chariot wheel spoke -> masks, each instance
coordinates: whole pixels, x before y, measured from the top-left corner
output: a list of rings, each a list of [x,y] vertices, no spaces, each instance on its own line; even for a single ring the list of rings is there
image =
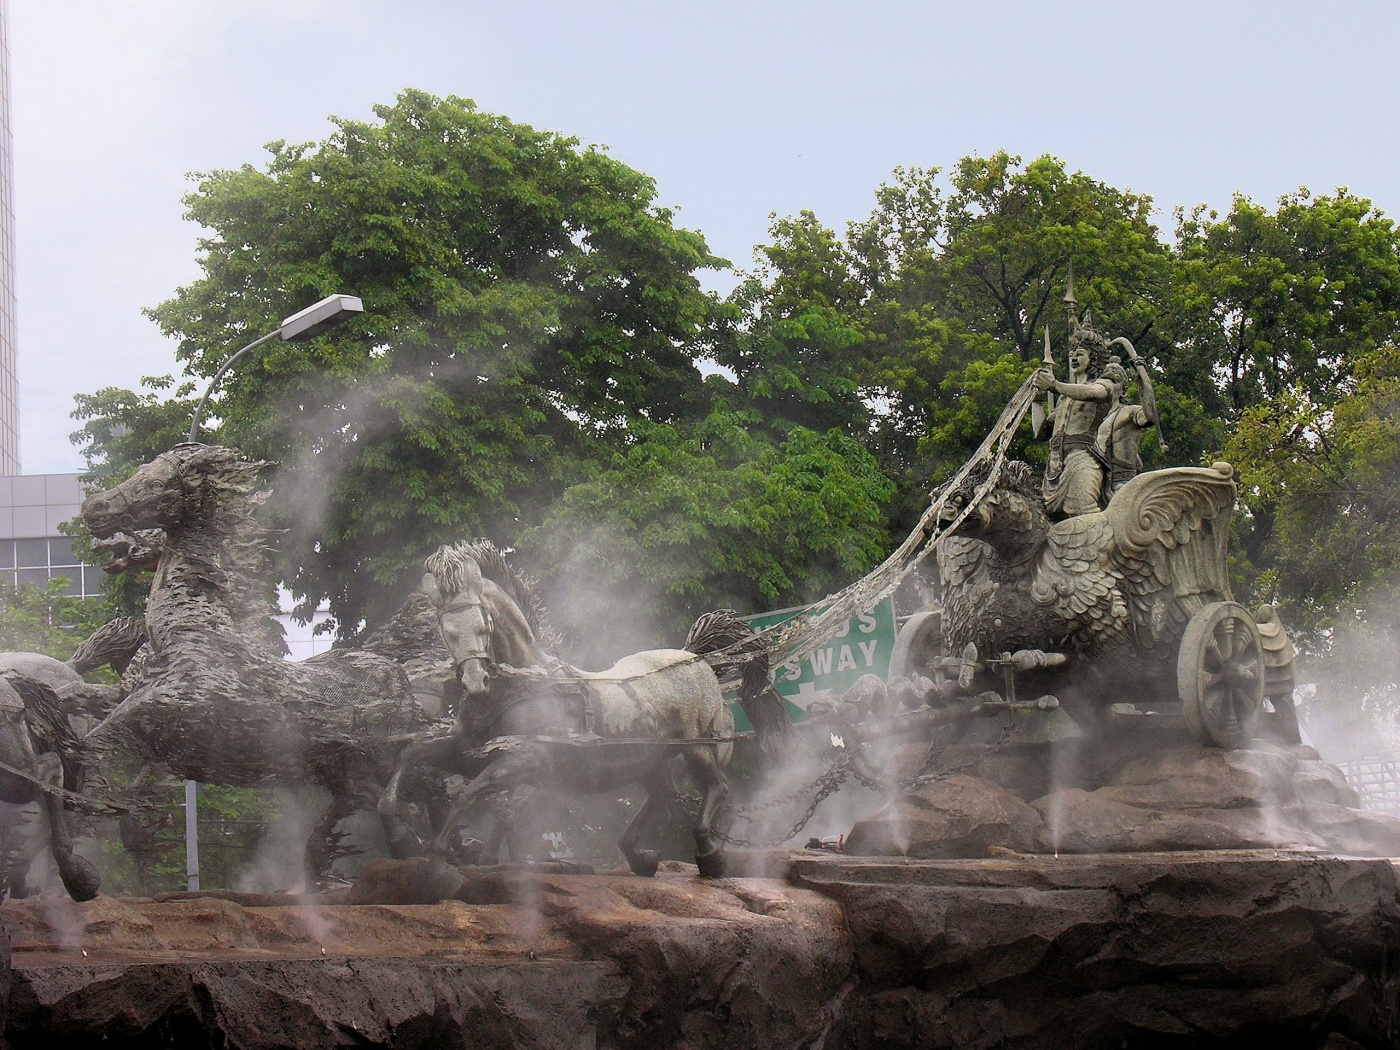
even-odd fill
[[[1230,748],[1246,744],[1263,703],[1263,676],[1262,649],[1256,625],[1247,610],[1231,601],[1206,604],[1188,623],[1178,655],[1178,690],[1189,725],[1202,742]]]
[[[1219,648],[1226,660],[1235,657],[1235,642],[1236,638],[1235,623],[1233,619],[1227,618],[1220,625],[1219,634],[1221,641]]]

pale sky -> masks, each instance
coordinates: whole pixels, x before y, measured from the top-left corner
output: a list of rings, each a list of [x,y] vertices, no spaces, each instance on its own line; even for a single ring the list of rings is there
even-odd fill
[[[363,119],[406,87],[474,98],[482,109],[610,147],[612,155],[657,179],[661,203],[678,208],[680,224],[703,232],[715,252],[747,267],[772,214],[809,208],[836,230],[870,213],[875,189],[897,165],[951,165],[964,155],[1007,149],[1028,159],[1049,152],[1098,179],[1153,196],[1165,231],[1175,206],[1205,202],[1224,208],[1236,190],[1267,203],[1303,184],[1320,193],[1344,184],[1389,212],[1400,205],[1396,101],[1400,96],[1400,6],[1392,2],[1020,3],[989,0],[834,3],[495,0],[9,0],[16,180],[21,459],[25,473],[77,471],[81,458],[68,440],[73,394],[176,370],[173,348],[140,313],[196,277],[196,228],[180,218],[188,173],[262,162],[265,141],[324,139],[330,114]]]

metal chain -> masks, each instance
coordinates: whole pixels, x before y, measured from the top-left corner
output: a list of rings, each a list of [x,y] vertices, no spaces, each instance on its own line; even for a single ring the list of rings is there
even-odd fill
[[[772,808],[801,797],[814,786],[815,791],[804,813],[787,832],[768,840],[751,840],[729,834],[716,828],[711,831],[717,839],[743,849],[768,849],[784,843],[798,834],[812,818],[822,802],[841,787],[851,774],[853,754],[844,750],[817,779],[803,791],[793,792],[775,799],[744,807],[723,807],[721,811],[732,813],[734,817],[752,823],[754,818],[745,816],[740,810],[751,812]]]
[[[997,738],[986,750],[973,756],[966,761],[945,769],[934,771],[933,767],[945,748],[933,746],[919,769],[913,777],[905,778],[882,775],[861,767],[859,760],[853,762],[852,774],[858,782],[872,790],[887,794],[893,786],[906,791],[942,780],[980,765],[996,755],[1011,742],[1014,723],[1008,722],[1001,730]]]

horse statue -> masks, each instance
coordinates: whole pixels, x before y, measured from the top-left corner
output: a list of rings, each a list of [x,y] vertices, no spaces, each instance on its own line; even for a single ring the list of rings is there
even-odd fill
[[[13,898],[26,895],[25,873],[46,847],[56,856],[61,876],[81,893],[96,888],[96,874],[81,870],[87,862],[73,858],[66,814],[51,803],[62,796],[44,792],[53,785],[71,790],[81,777],[78,736],[89,728],[94,711],[110,709],[121,687],[87,682],[85,675],[107,664],[122,675],[145,644],[144,623],[131,617],[116,617],[86,637],[67,661],[30,651],[0,652],[0,673],[23,704],[24,720],[0,717],[0,751],[9,756],[0,760],[24,773],[10,772],[10,786],[0,794],[0,800],[15,806],[41,801],[47,810],[48,835],[19,834],[19,825],[4,828],[3,877]],[[31,751],[39,766],[30,765]],[[27,733],[31,746],[23,741]]]
[[[0,801],[14,806],[40,802],[48,821],[48,843],[64,886],[74,900],[86,901],[96,896],[99,886],[99,873],[86,859],[73,852],[64,795],[79,786],[81,744],[54,690],[44,683],[14,671],[0,672]],[[24,857],[24,863],[5,863],[9,895],[18,898],[27,894],[22,875],[32,857]]]
[[[379,806],[391,850],[400,857],[422,852],[423,847],[398,817],[398,785],[405,772],[425,763],[472,777],[456,798],[429,848],[446,853],[459,816],[476,800],[527,785],[583,793],[607,792],[638,784],[646,790],[646,801],[619,839],[619,848],[634,874],[654,876],[660,860],[656,851],[640,848],[642,834],[675,796],[673,761],[678,756],[704,795],[693,831],[700,874],[715,877],[723,874],[723,852],[712,827],[716,812],[729,790],[724,771],[733,752],[734,719],[703,646],[720,649],[719,660],[742,665],[756,658],[729,647],[737,632],[724,629],[713,613],[706,630],[692,630],[691,649],[656,649],[627,656],[603,672],[588,672],[570,666],[547,653],[536,634],[542,618],[528,586],[489,542],[445,546],[428,558],[422,587],[434,607],[463,692],[455,729],[449,736],[421,740],[407,746]],[[791,730],[777,695],[768,687],[766,676],[749,674],[741,698],[766,751],[780,749]]]
[[[376,801],[392,770],[402,738],[428,724],[401,665],[373,652],[336,649],[299,663],[287,662],[265,557],[265,533],[252,514],[264,496],[256,490],[261,464],[246,462],[235,449],[184,442],[139,468],[131,478],[84,501],[82,515],[98,539],[162,529],[158,562],[145,612],[151,652],[133,689],[88,735],[89,745],[163,763],[180,777],[225,785],[316,784],[328,788],[334,801],[312,837],[310,870],[319,876],[326,842],[339,818]]]

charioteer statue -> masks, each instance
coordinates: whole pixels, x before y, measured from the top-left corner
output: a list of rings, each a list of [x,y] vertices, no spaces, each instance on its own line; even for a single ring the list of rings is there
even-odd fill
[[[1043,478],[1024,462],[970,464],[936,496],[927,535],[936,555],[942,593],[939,607],[911,619],[896,642],[890,676],[909,679],[917,702],[995,708],[980,698],[994,693],[1004,705],[1023,697],[1055,698],[1091,734],[1108,708],[1129,706],[1156,714],[1177,709],[1200,742],[1229,747],[1244,746],[1267,721],[1277,737],[1297,741],[1292,702],[1293,648],[1272,607],[1249,610],[1233,599],[1226,559],[1237,486],[1229,463],[1143,470],[1141,444],[1145,430],[1160,423],[1146,363],[1127,338],[1106,339],[1077,307],[1072,278],[1064,298],[1069,329],[1068,379],[1057,379],[1046,333],[1045,364],[1016,395],[1021,408],[998,423],[998,441],[1006,438],[1029,410],[1036,438],[1049,437],[1050,454]],[[1126,400],[1134,378],[1140,403]]]
[[[1102,510],[1113,494],[1142,470],[1140,447],[1144,429],[1158,423],[1154,392],[1146,364],[1128,339],[1121,337],[1108,341],[1094,328],[1090,311],[1078,315],[1072,275],[1064,299],[1069,329],[1069,381],[1056,380],[1048,327],[1045,333],[1045,366],[1032,377],[1037,389],[1045,395],[1045,402],[1032,407],[1032,425],[1035,436],[1042,439],[1049,430],[1050,452],[1043,485],[1046,512],[1055,520]],[[1120,359],[1110,352],[1121,343],[1138,378],[1142,404],[1125,403],[1129,377]]]

